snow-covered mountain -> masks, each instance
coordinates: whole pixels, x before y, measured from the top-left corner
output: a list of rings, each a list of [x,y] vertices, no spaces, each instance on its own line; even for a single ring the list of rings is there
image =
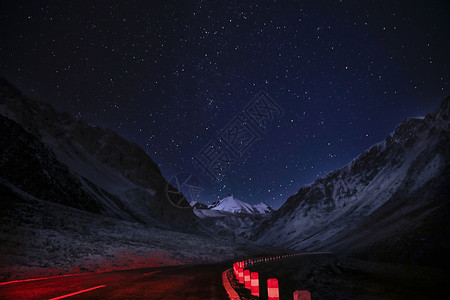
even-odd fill
[[[269,206],[263,202],[260,202],[260,203],[253,205],[253,207],[258,213],[263,214],[273,212],[273,209]]]
[[[413,118],[404,120],[385,140],[373,146],[345,166],[308,185],[302,187],[297,194],[292,196],[267,220],[261,224],[255,233],[254,239],[262,243],[271,243],[276,246],[307,250],[325,249],[329,250],[354,252],[367,258],[387,258],[407,262],[421,262],[433,259],[446,251],[450,252],[450,226],[448,220],[450,213],[450,139],[449,116],[450,97],[448,97],[435,112],[423,118]]]
[[[209,229],[214,235],[232,237],[237,242],[241,242],[245,244],[249,244],[248,238],[251,236],[255,226],[270,216],[269,212],[273,212],[271,208],[262,202],[254,206],[235,198],[231,194],[223,199],[208,206],[202,203],[196,202],[190,203],[196,216],[200,218],[202,226]]]
[[[261,202],[255,205],[251,205],[236,198],[232,195],[230,195],[220,200],[213,203],[208,207],[210,210],[214,210],[233,213],[242,214],[263,214],[268,213],[273,210],[268,206],[265,203]]]

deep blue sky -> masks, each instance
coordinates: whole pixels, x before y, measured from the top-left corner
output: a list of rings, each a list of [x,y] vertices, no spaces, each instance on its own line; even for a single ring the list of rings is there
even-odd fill
[[[450,7],[447,1],[344,1],[337,1],[246,1],[124,1],[1,1],[0,9],[0,74],[33,98],[51,103],[58,111],[66,111],[90,124],[111,128],[129,140],[138,143],[156,161],[167,179],[181,172],[189,172],[200,178],[203,191],[200,201],[211,202],[232,193],[239,199],[252,203],[263,201],[277,208],[302,186],[347,163],[365,149],[386,137],[403,118],[431,113],[449,93]],[[193,162],[210,140],[221,145],[222,154],[230,152],[219,138],[221,131],[234,117],[243,116],[243,109],[261,89],[265,91],[284,112],[282,116],[269,121],[265,133],[253,128],[260,139],[249,146],[214,183]]]

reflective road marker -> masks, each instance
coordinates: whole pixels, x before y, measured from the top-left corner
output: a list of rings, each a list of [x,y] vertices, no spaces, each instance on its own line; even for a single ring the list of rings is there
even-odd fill
[[[72,293],[57,297],[56,297],[49,300],[56,300],[65,298],[90,291],[101,288],[107,286],[105,285],[102,285],[87,289]]]

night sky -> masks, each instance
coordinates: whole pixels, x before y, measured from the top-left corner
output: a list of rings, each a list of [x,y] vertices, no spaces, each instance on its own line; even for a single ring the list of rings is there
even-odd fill
[[[449,82],[450,32],[450,5],[448,1],[337,1],[244,1],[0,1],[0,74],[32,98],[50,103],[59,111],[66,111],[90,124],[110,128],[129,140],[138,144],[158,163],[167,180],[181,172],[188,172],[198,178],[203,191],[199,200],[210,203],[231,193],[250,204],[263,201],[277,208],[302,186],[349,162],[367,148],[385,138],[406,117],[420,116],[433,111],[450,92]],[[207,149],[215,151],[216,157],[229,157],[229,164],[222,164],[219,176],[208,176],[198,164]],[[265,127],[251,119],[244,109],[263,103],[257,96],[263,95],[274,110],[265,110]],[[232,129],[236,129],[233,141],[241,144],[240,152],[226,143],[232,139]]]

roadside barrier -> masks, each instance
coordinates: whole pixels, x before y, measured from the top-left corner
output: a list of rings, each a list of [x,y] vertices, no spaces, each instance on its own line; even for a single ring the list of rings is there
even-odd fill
[[[244,279],[243,270],[242,268],[239,268],[238,273],[238,279],[239,283],[244,283]]]
[[[267,280],[268,299],[269,300],[279,300],[279,289],[278,280],[275,278],[271,278]]]
[[[248,259],[241,261],[233,263],[233,270],[236,278],[240,284],[244,284],[244,288],[251,290],[251,295],[259,297],[260,295],[259,274],[256,272],[252,272],[246,267],[252,266],[259,263],[265,263],[274,261],[280,259],[302,255],[305,254],[292,254],[288,255],[272,256],[267,257],[252,259]],[[279,300],[279,284],[277,278],[269,278],[267,281],[268,300]],[[311,300],[311,295],[309,291],[303,290],[297,290],[293,292],[293,300]]]
[[[251,294],[259,297],[259,276],[257,272],[251,272]]]
[[[245,271],[244,269],[244,284],[245,288],[250,289],[251,289],[251,285],[250,270],[246,269]]]
[[[296,300],[311,300],[311,295],[309,291],[301,290],[303,291],[297,290],[293,292],[293,299]]]

